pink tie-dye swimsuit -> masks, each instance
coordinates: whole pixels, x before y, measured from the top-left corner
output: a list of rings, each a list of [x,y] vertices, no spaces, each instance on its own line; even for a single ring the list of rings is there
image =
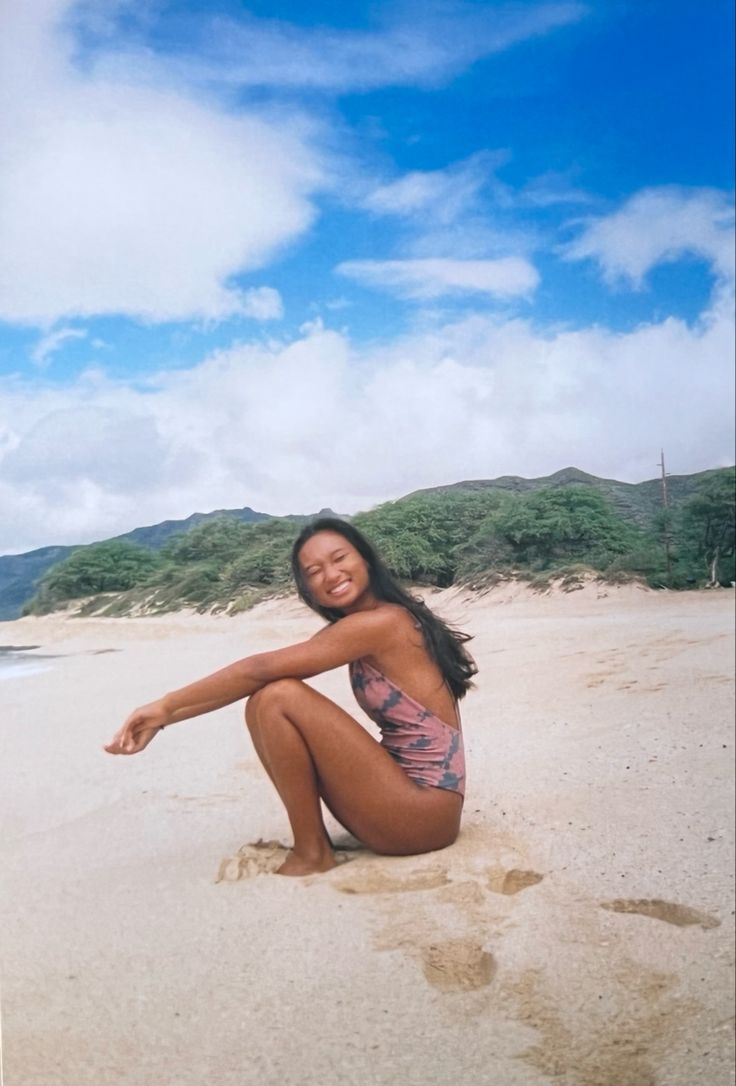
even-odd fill
[[[404,692],[362,657],[349,665],[352,689],[358,704],[381,729],[381,744],[413,781],[420,785],[445,789],[464,795],[465,775],[465,763],[462,732],[457,728],[450,726]]]

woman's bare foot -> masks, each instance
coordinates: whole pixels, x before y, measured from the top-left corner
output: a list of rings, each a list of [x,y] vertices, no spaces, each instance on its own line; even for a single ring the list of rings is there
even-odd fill
[[[290,849],[284,862],[277,870],[276,874],[291,876],[302,876],[329,871],[338,864],[331,849],[308,856],[297,853]]]

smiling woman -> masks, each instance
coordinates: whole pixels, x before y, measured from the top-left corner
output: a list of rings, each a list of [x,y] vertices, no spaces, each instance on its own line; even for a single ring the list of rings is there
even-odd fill
[[[322,815],[321,800],[344,827],[375,852],[397,855],[420,853],[448,847],[458,835],[463,803],[465,771],[461,727],[457,704],[470,687],[476,666],[464,647],[469,635],[453,630],[398,584],[365,537],[346,522],[324,517],[305,527],[293,546],[292,563],[298,591],[308,605],[328,620],[329,625],[308,641],[271,652],[253,655],[134,711],[105,749],[115,755],[140,753],[163,727],[247,698],[245,718],[254,746],[286,809],[295,842],[279,872],[288,875],[303,875],[328,870],[336,863]],[[348,714],[302,680],[347,663],[356,700],[382,730],[379,742]]]

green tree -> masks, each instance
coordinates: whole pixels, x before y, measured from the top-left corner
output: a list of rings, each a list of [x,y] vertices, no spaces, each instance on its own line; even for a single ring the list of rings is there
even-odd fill
[[[292,521],[277,518],[255,523],[245,523],[229,517],[222,517],[197,526],[185,535],[174,538],[163,548],[164,566],[156,575],[154,605],[163,610],[190,605],[203,609],[216,605],[225,606],[236,597],[255,599],[258,593],[249,591],[284,585],[289,579],[289,553],[297,529]]]
[[[685,503],[681,516],[680,544],[685,558],[689,558],[701,575],[707,573],[707,584],[712,587],[722,583],[730,583],[735,579],[734,556],[736,545],[736,474],[732,470],[709,481],[698,494]]]
[[[464,543],[486,514],[503,500],[503,496],[494,491],[462,492],[464,491],[416,495],[399,501],[386,503],[369,512],[355,515],[353,525],[368,536],[393,572],[403,579],[446,586],[454,582],[458,569],[457,548]]]
[[[584,563],[603,570],[618,556],[630,549],[637,532],[614,512],[606,500],[599,492],[584,486],[569,486],[536,491],[518,496],[501,504],[484,519],[463,549],[463,566],[468,573],[493,567],[507,568],[511,566],[541,570],[565,563]]]
[[[233,517],[222,516],[195,526],[185,533],[174,536],[166,543],[161,552],[163,557],[178,564],[204,561],[214,559],[229,560],[237,556],[239,552],[248,542],[255,525],[242,522]]]
[[[61,563],[52,567],[40,583],[36,594],[28,605],[27,610],[38,613],[50,610],[68,601],[100,593],[123,592],[149,581],[161,564],[159,556],[149,548],[127,541],[114,540],[79,548]]]
[[[230,592],[238,591],[249,586],[283,586],[290,580],[290,554],[292,545],[298,530],[291,521],[275,519],[251,526],[245,543],[223,570],[223,580]]]

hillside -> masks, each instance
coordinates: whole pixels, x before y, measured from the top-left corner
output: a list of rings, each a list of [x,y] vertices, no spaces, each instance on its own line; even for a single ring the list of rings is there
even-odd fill
[[[62,546],[50,546],[22,554],[14,555],[0,556],[0,620],[14,619],[21,615],[23,605],[33,594],[35,587],[47,570],[64,560],[73,551],[74,547]]]
[[[72,554],[76,547],[71,546],[49,546],[21,554],[0,556],[0,621],[20,617],[24,603],[32,597],[39,582],[46,572]],[[219,510],[208,513],[195,513],[182,520],[167,520],[155,525],[140,527],[114,538],[118,541],[128,541],[158,550],[173,536],[187,532],[197,525],[214,520],[221,516],[227,516],[248,523],[253,523],[270,519],[269,515],[244,507],[243,509]]]
[[[495,576],[519,575],[541,582],[581,566],[612,581],[634,577],[670,587],[693,587],[700,583],[728,583],[733,577],[733,469],[717,469],[686,476],[668,476],[669,509],[663,511],[661,479],[632,484],[593,476],[574,468],[567,468],[537,480],[507,475],[494,480],[473,480],[424,489],[354,516],[354,523],[372,539],[394,572],[406,581],[445,587],[457,581],[486,585]],[[14,618],[27,608],[38,614],[84,600],[85,613],[125,614],[133,610],[175,610],[182,607],[241,609],[270,593],[286,590],[290,582],[289,555],[295,525],[311,518],[299,516],[275,517],[246,508],[201,514],[137,529],[102,543],[80,547],[49,547],[23,555],[0,557],[0,618]]]
[[[573,485],[591,487],[603,495],[620,516],[641,527],[649,525],[662,507],[662,480],[657,478],[635,484],[593,476],[573,467],[567,467],[547,477],[528,479],[516,476],[504,476],[491,480],[472,480],[416,491],[408,496],[465,492],[471,493],[489,490],[498,490],[514,494]],[[713,469],[689,475],[667,475],[668,499],[674,507],[692,497],[705,482],[717,475],[722,469]]]

